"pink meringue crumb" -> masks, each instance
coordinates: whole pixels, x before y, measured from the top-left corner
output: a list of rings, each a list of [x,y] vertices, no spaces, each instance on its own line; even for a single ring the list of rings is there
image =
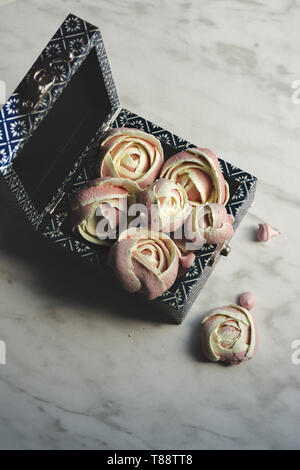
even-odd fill
[[[265,223],[262,223],[261,225],[260,223],[257,231],[256,234],[258,241],[262,242],[266,242],[270,240],[273,237],[279,235],[279,232],[272,228],[269,224]]]
[[[243,292],[239,297],[239,303],[241,307],[248,309],[246,310],[250,310],[255,306],[256,302],[256,298],[255,295],[251,292]]]

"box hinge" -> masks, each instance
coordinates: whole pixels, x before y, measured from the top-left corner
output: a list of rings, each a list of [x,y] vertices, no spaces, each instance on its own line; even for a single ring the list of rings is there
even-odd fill
[[[212,256],[209,261],[208,264],[210,267],[214,266],[218,260],[221,254],[223,256],[227,256],[229,255],[231,250],[230,246],[225,243],[227,242],[225,242],[218,247],[216,251]]]

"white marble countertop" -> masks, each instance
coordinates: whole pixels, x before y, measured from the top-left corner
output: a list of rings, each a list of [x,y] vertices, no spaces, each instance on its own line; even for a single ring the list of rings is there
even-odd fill
[[[299,44],[300,1],[268,1],[128,0],[73,0],[0,0],[0,79],[6,82],[10,94],[68,13],[72,12],[101,27],[121,101],[127,107],[191,141],[211,148],[225,159],[257,176],[259,181],[255,203],[237,231],[229,258],[221,260],[182,326],[168,325],[146,319],[142,313],[134,311],[135,302],[125,296],[117,299],[109,288],[104,294],[98,281],[65,261],[55,250],[49,250],[26,223],[8,218],[5,201],[0,202],[0,337],[7,345],[7,365],[0,365],[0,449],[114,449],[195,449],[300,448],[299,419],[300,366],[292,363],[292,341],[300,339],[299,288],[299,249],[300,166],[299,151],[300,105],[291,103],[292,82],[300,78]],[[231,368],[200,362],[194,351],[196,327],[205,313],[215,306],[236,301],[237,295],[246,289],[255,292],[259,301],[255,312],[260,334],[260,348],[255,358],[248,363]],[[253,241],[255,226],[265,220],[282,233],[266,245]]]

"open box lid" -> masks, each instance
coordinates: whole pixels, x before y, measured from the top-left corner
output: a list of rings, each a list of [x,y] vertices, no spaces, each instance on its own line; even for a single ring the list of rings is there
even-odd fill
[[[119,107],[119,101],[101,35],[99,29],[70,13],[50,41],[29,72],[1,110],[0,115],[0,171],[15,194],[19,203],[35,227],[39,225],[51,207],[55,206],[63,193],[64,188],[75,172],[95,139],[104,130]]]

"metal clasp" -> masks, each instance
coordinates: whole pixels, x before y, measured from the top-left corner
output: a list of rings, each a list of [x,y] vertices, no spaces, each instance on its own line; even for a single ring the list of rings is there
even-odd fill
[[[218,247],[215,253],[210,259],[208,263],[209,266],[211,267],[215,265],[218,260],[221,254],[223,256],[227,256],[229,255],[231,250],[230,246],[225,243]]]
[[[61,63],[69,64],[74,58],[73,52],[67,51],[43,63],[40,68],[35,68],[31,74],[26,77],[25,81],[24,98],[22,102],[22,105],[25,111],[32,111],[36,109],[47,93],[51,90],[55,83],[58,83],[63,80],[61,75],[55,66],[56,64]]]

